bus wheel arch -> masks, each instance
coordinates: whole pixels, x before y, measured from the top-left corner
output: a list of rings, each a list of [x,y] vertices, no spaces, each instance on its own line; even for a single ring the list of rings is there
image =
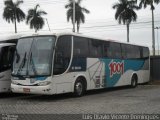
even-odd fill
[[[74,84],[74,95],[78,97],[82,96],[85,92],[87,89],[87,82],[85,77],[84,76],[81,76],[77,77],[77,78]]]
[[[133,88],[137,87],[138,83],[138,75],[135,73],[134,72],[131,78],[131,87]]]

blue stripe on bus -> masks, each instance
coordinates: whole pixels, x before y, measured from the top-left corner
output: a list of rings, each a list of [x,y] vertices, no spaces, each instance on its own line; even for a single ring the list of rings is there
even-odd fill
[[[69,72],[75,72],[86,71],[87,63],[87,59],[84,57],[78,58],[80,57],[74,57],[72,61],[71,68],[70,66]]]
[[[37,77],[34,79],[41,81],[45,80],[47,77]]]

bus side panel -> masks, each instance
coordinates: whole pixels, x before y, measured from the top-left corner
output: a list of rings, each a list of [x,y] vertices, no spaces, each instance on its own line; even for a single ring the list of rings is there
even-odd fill
[[[72,64],[69,71],[61,75],[54,76],[53,79],[53,83],[54,93],[58,94],[61,93],[73,92],[74,90],[74,86],[76,79],[80,76],[84,76],[82,77],[86,78],[87,84],[87,90],[104,88],[111,87],[119,86],[130,85],[131,83],[131,78],[134,72],[135,73],[138,75],[138,83],[144,83],[144,82],[149,80],[149,69],[148,65],[147,60],[133,60],[113,59],[107,59],[91,58],[87,58],[85,62],[80,63],[80,62]],[[84,67],[86,64],[86,68]]]
[[[144,83],[149,82],[150,76],[150,70],[149,63],[149,59],[144,59],[144,61],[145,61],[143,66],[140,71],[137,72],[138,76],[138,83]]]
[[[143,83],[144,82],[144,78],[145,79],[149,80],[147,79],[149,75],[150,74],[146,74],[146,72],[144,71],[148,71],[149,73],[149,67],[146,66],[148,66],[147,61],[148,60],[140,60],[140,59],[135,60],[131,60],[127,59],[129,60],[113,59],[103,59],[104,63],[105,61],[106,67],[105,69],[106,73],[107,78],[106,76],[107,86],[105,87],[110,87],[126,85],[130,85],[131,83],[131,78],[134,73],[136,73],[138,76],[139,83]],[[147,76],[145,77],[144,77],[145,75]]]
[[[73,72],[68,72],[70,73],[65,73],[61,75],[54,76],[53,79],[53,85],[54,91],[53,89],[54,93],[58,94],[61,93],[73,92],[73,86],[75,85],[73,85],[75,77],[75,73]]]
[[[138,83],[142,83],[149,80],[149,74],[146,73],[149,73],[149,65],[147,62],[147,60],[130,60],[112,59],[102,59],[92,58],[88,58],[87,61],[87,70],[89,78],[90,84],[90,89],[94,89],[108,87],[121,86],[126,85],[130,85],[131,83],[131,78],[134,73],[136,73],[138,76]]]
[[[7,70],[7,71],[0,73],[0,92],[6,92],[10,91],[11,81],[11,70]]]
[[[137,72],[138,76],[138,83],[145,83],[149,82],[150,77],[149,74],[150,74],[149,70],[141,70]]]
[[[87,58],[87,74],[88,78],[87,79],[90,84],[88,89],[93,89],[104,88],[106,85],[105,81],[106,77],[105,72],[105,63],[99,59],[97,58]]]

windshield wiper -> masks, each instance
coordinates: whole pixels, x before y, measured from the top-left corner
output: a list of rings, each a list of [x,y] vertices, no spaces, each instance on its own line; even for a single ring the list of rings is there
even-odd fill
[[[25,52],[24,56],[20,65],[17,71],[17,76],[19,74],[22,69],[25,65],[26,61],[26,54],[28,53]]]
[[[20,56],[16,48],[15,52],[16,58],[16,63],[18,63],[20,59]]]
[[[33,59],[32,54],[31,52],[30,59],[30,64],[33,66],[31,66],[35,76],[36,74],[37,76],[37,71],[35,67],[35,65]]]

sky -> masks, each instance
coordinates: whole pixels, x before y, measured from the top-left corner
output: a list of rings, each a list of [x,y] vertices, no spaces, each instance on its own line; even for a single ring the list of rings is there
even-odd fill
[[[85,14],[85,24],[81,24],[80,29],[80,33],[86,35],[94,37],[109,39],[118,40],[116,41],[126,42],[127,40],[127,34],[126,25],[121,24],[121,26],[115,19],[115,11],[112,7],[115,2],[118,2],[118,0],[82,0],[81,5],[83,7],[87,8],[90,12],[90,14]],[[47,19],[51,30],[51,32],[72,32],[72,26],[71,22],[67,22],[66,15],[66,10],[64,6],[68,3],[68,0],[22,0],[25,2],[19,7],[27,14],[28,9],[33,8],[34,8],[36,4],[37,4],[41,5],[39,9],[46,11],[48,14],[44,16],[45,20]],[[149,6],[145,9],[144,9],[137,11],[136,12],[138,16],[137,22],[132,23],[130,26],[130,43],[133,43],[141,45],[146,45],[150,47],[151,50],[152,42],[152,38],[151,11]],[[14,34],[14,24],[10,23],[10,24],[5,21],[2,16],[4,7],[4,0],[0,0],[0,33],[1,35],[10,34]],[[27,26],[25,21],[22,22],[17,25],[18,33],[24,33],[33,32],[35,31],[29,29],[29,25],[28,24]],[[160,3],[159,5],[155,5],[155,9],[156,8],[154,12],[155,16],[155,27],[160,27]],[[156,49],[158,49],[158,39],[156,38],[160,38],[160,34],[156,34],[160,32],[160,28],[159,31],[155,30],[155,35]],[[40,32],[47,32],[50,30],[49,29],[46,22],[44,27]],[[15,1],[17,0],[12,0]]]

